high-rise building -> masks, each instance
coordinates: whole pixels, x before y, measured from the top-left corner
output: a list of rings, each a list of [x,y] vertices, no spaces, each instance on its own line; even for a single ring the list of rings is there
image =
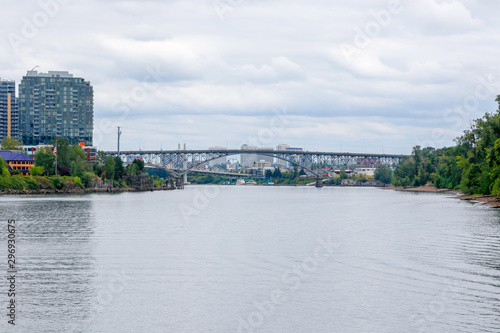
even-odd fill
[[[274,150],[274,148],[272,147],[264,147],[250,146],[244,143],[241,147],[242,150],[247,150],[256,151],[256,154],[241,154],[240,157],[242,167],[251,167],[255,161],[256,162],[262,160],[272,163],[273,163],[274,157],[272,156],[257,154],[258,151],[265,151]]]
[[[18,100],[15,95],[15,81],[4,80],[0,79],[0,141],[7,137],[18,137]]]
[[[276,158],[276,162],[275,163],[285,168],[289,166],[289,162],[288,162],[285,160]],[[290,148],[291,147],[287,144],[282,143],[282,144],[277,145],[276,149],[278,152],[283,151],[284,151],[288,148]]]
[[[35,71],[28,71],[19,85],[19,136],[25,145],[50,144],[55,137],[63,137],[68,139],[70,144],[77,144],[83,141],[87,147],[93,145],[93,116],[94,112],[93,101],[93,88],[88,81],[75,77],[67,71],[50,71],[46,73],[39,73]]]
[[[279,144],[275,149],[279,152],[287,152],[287,153],[295,151],[301,151],[304,149],[296,147],[291,147],[290,145],[286,144],[282,143],[284,144]],[[302,159],[302,157],[298,155],[290,155],[286,158],[288,159],[300,164]],[[276,160],[276,164],[278,164],[282,166],[287,168],[291,166],[291,163],[285,160],[277,159]]]
[[[241,154],[240,156],[241,166],[245,168],[250,167],[251,167],[253,163],[257,161],[257,154]],[[247,144],[243,144],[241,147],[242,150],[257,150],[257,147],[255,146],[248,146]]]

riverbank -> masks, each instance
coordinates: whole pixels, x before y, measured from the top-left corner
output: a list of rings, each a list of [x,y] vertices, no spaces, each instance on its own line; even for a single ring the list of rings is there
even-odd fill
[[[490,195],[478,195],[480,196],[474,195],[462,195],[457,197],[457,199],[480,203],[480,204],[485,205],[492,208],[500,208],[500,199]]]
[[[470,195],[464,194],[459,190],[442,189],[432,186],[410,187],[401,187],[389,186],[384,188],[397,191],[414,192],[419,192],[442,193],[447,193],[456,194],[455,198],[461,200],[469,201],[473,203],[477,203],[483,205],[493,208],[500,208],[500,200],[494,196],[488,195]]]
[[[411,192],[427,192],[448,193],[452,193],[461,194],[460,190],[453,190],[449,189],[437,188],[433,186],[425,185],[427,186],[413,187],[400,187],[392,186],[388,186],[382,188],[384,189]]]
[[[164,187],[162,188],[155,188],[146,190],[142,190],[133,188],[76,188],[50,189],[40,189],[36,190],[30,189],[23,190],[5,189],[0,189],[0,195],[30,195],[53,194],[77,194],[100,193],[110,193],[133,192],[160,191],[173,190],[176,188]]]

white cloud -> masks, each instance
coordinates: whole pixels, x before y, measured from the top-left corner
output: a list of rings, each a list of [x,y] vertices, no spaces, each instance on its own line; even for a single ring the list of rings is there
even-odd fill
[[[305,79],[305,74],[302,68],[297,64],[282,56],[273,58],[270,65],[265,64],[258,68],[254,65],[245,64],[241,68],[242,75],[245,81],[250,81],[258,83],[270,83],[282,81],[299,81]]]

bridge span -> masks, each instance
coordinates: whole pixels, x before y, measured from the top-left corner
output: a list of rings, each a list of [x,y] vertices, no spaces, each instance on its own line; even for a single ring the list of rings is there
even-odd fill
[[[155,165],[161,168],[176,170],[185,170],[181,173],[185,175],[193,170],[201,171],[206,169],[206,165],[213,161],[223,157],[246,154],[251,154],[267,156],[288,162],[290,165],[305,169],[318,176],[317,171],[311,170],[325,167],[336,168],[349,167],[357,165],[385,165],[395,167],[405,155],[363,153],[337,152],[297,151],[262,150],[230,149],[221,149],[219,150],[159,150],[145,151],[141,150],[127,151],[120,151],[119,156],[128,161],[141,158],[147,165]],[[106,151],[106,155],[118,156],[117,151]]]

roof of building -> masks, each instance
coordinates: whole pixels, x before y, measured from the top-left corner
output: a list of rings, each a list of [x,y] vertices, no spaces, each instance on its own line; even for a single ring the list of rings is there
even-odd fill
[[[19,151],[0,151],[0,157],[2,157],[5,161],[9,162],[10,161],[27,161],[34,162],[33,158],[30,157],[24,154],[23,152]]]

